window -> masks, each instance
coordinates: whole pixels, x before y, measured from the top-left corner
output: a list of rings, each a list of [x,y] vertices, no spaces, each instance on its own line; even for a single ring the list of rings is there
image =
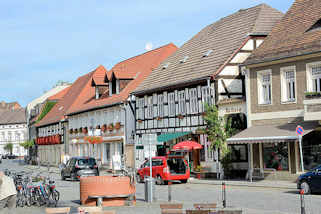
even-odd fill
[[[287,170],[289,169],[288,160],[288,143],[278,143],[276,144],[263,144],[263,150],[264,164],[264,168],[273,168],[277,170]]]
[[[144,119],[144,98],[140,98],[139,100],[138,98],[137,105],[138,109],[137,114],[137,119]]]
[[[197,90],[196,88],[192,88],[194,89],[190,89],[190,107],[192,115],[194,113],[198,113],[198,105]]]
[[[281,68],[281,98],[282,102],[294,102],[296,99],[296,84],[295,71],[295,67],[293,66],[291,67]]]
[[[185,95],[185,91],[180,91],[178,94],[179,110],[179,114],[184,115],[186,114],[186,108]]]
[[[271,84],[271,70],[267,71],[258,72],[258,92],[259,104],[271,104],[272,91]]]
[[[157,102],[158,115],[159,117],[163,117],[164,115],[164,96],[162,95],[158,95],[158,104]]]
[[[169,116],[175,116],[176,112],[175,100],[175,96],[174,91],[173,93],[169,93],[168,96],[169,96],[168,98],[169,102],[168,100],[169,110]]]
[[[205,106],[205,102],[206,103],[209,105],[211,105],[211,100],[210,91],[210,87],[206,86],[204,87],[202,87],[202,101]]]
[[[246,162],[248,161],[247,156],[247,145],[230,145],[231,157],[232,162]]]
[[[312,88],[313,92],[321,92],[321,66],[314,66],[311,68],[312,80]]]
[[[147,104],[147,117],[149,118],[153,118],[153,96],[149,96],[151,97],[148,97]]]

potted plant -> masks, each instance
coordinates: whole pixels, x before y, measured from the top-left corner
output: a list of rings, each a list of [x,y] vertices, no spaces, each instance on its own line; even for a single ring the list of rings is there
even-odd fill
[[[118,121],[115,125],[115,129],[118,130],[121,128],[121,123],[119,122]]]
[[[109,131],[113,131],[114,127],[113,123],[110,123],[107,128]]]
[[[185,117],[181,114],[180,113],[177,117],[180,119],[183,119]]]
[[[158,121],[162,119],[159,115],[157,118],[156,116],[156,120],[158,120]]]
[[[69,129],[69,134],[73,134],[73,129]]]
[[[197,165],[199,166],[196,166],[195,171],[196,177],[197,179],[201,179],[201,174],[203,171],[203,169],[201,165]]]
[[[101,128],[101,131],[104,132],[105,132],[107,127],[105,123]]]
[[[74,133],[77,134],[78,133],[78,129],[74,129]]]
[[[84,134],[87,134],[88,132],[88,128],[86,127],[85,126],[82,130],[83,135]]]
[[[142,123],[143,121],[140,119],[137,120],[138,123]]]

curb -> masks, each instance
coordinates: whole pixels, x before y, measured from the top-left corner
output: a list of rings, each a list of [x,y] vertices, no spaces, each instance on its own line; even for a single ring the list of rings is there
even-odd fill
[[[227,181],[213,182],[211,181],[200,181],[196,180],[192,179],[194,180],[189,180],[189,182],[187,183],[194,184],[201,184],[216,185],[221,186],[222,184],[222,182],[225,182],[227,186],[233,186],[250,187],[256,187],[267,188],[282,189],[286,189],[297,190],[296,186],[292,187],[289,186],[273,185],[258,184],[252,183],[235,183]]]

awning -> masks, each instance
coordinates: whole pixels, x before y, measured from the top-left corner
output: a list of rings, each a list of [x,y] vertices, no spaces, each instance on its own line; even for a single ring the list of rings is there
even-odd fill
[[[181,137],[189,134],[192,132],[177,132],[173,133],[165,133],[158,136],[157,137],[157,141],[160,142],[165,142]]]
[[[296,127],[299,125],[303,127],[304,131],[304,135],[309,133],[319,126],[318,122],[310,121],[312,122],[291,123],[279,125],[270,125],[254,126],[246,129],[226,140],[228,144],[233,144],[256,143],[270,143],[289,142],[293,141],[298,140],[298,136],[296,132]]]

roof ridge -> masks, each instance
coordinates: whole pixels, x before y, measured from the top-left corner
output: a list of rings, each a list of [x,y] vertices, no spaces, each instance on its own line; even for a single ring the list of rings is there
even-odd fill
[[[167,46],[172,46],[176,47],[176,45],[171,42],[169,43],[164,45],[149,51],[147,51],[143,53],[137,55],[124,60],[117,63],[112,67],[113,68],[108,71],[112,71],[115,66],[128,61],[133,60],[133,59],[146,54],[156,51]]]

